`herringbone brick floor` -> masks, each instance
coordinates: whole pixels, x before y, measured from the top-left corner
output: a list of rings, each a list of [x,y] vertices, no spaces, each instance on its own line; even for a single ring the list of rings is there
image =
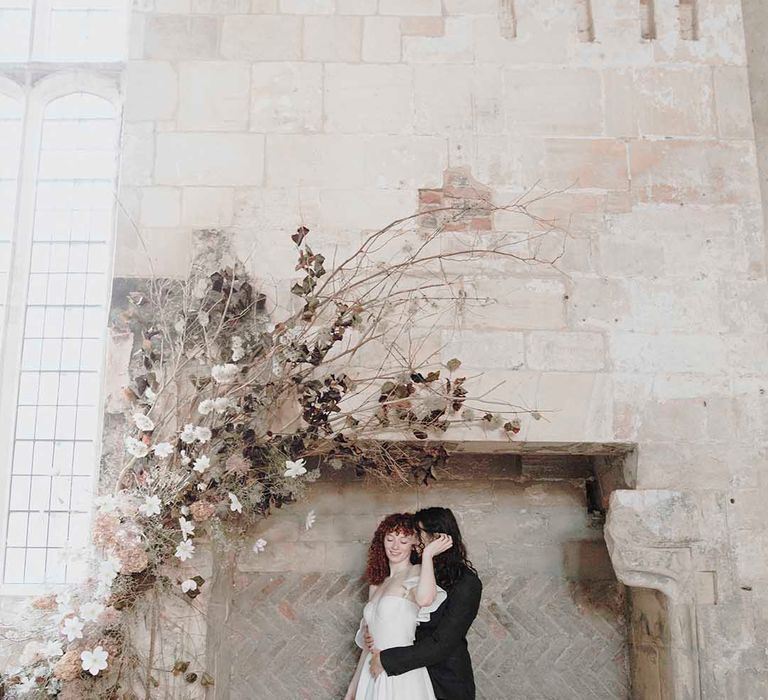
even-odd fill
[[[470,644],[480,700],[623,700],[628,698],[628,682],[625,621],[623,615],[623,594],[617,582],[605,581],[576,583],[541,575],[524,577],[480,572],[485,586],[481,611],[471,631]],[[232,700],[336,700],[342,698],[358,655],[352,639],[357,628],[367,587],[350,574],[317,574],[251,574],[235,594],[226,623],[226,633],[220,656],[230,665],[229,696]]]

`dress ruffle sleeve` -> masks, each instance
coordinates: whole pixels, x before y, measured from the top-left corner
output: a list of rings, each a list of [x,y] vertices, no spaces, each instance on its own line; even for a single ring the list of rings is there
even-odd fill
[[[354,639],[355,643],[360,649],[365,650],[364,633],[363,631],[365,623],[364,617],[360,623],[359,627]]]
[[[439,586],[437,586],[435,600],[428,606],[420,607],[417,617],[417,622],[420,623],[428,622],[432,613],[436,611],[447,599],[447,592]],[[408,590],[410,590],[418,585],[419,577],[413,577],[403,582],[403,586]]]

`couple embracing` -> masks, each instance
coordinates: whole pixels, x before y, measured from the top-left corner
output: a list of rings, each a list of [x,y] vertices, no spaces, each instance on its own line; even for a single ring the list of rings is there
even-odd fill
[[[450,509],[434,507],[420,510],[413,514],[391,514],[378,525],[369,549],[366,577],[369,584],[369,597],[355,641],[363,650],[344,700],[475,700],[475,686],[466,635],[478,612],[483,587],[469,559],[454,515]]]

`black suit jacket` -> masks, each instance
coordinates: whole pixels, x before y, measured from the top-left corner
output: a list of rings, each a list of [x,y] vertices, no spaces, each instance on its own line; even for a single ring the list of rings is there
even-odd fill
[[[447,600],[431,615],[429,622],[417,626],[415,643],[411,646],[390,648],[381,651],[381,662],[388,675],[398,675],[420,667],[427,667],[438,700],[474,700],[476,696],[475,686],[470,656],[468,651],[466,635],[478,612],[482,591],[482,584],[476,574],[468,570],[448,592]]]

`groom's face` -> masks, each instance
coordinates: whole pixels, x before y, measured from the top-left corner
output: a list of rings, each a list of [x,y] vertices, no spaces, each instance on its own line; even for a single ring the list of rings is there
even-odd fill
[[[425,530],[423,525],[420,521],[417,525],[419,542],[420,549],[423,549],[428,543],[434,539],[435,535]]]

